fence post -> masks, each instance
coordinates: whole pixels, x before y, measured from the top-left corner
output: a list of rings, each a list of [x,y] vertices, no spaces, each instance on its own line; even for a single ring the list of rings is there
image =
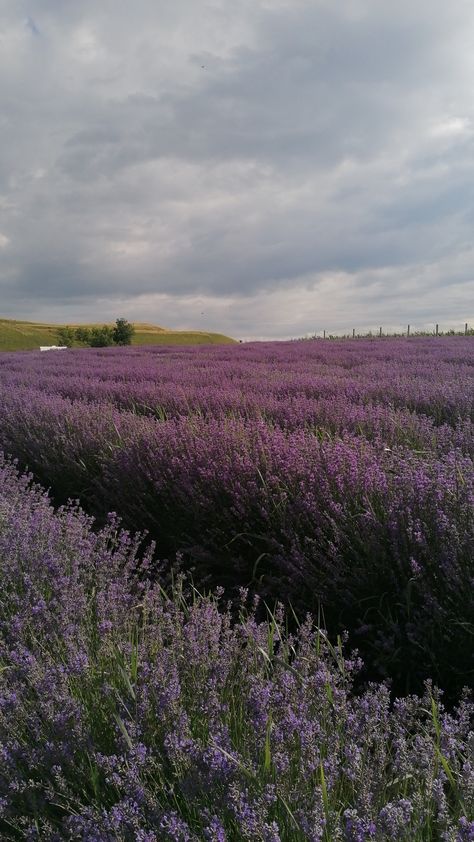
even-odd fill
[[[323,335],[324,340],[326,337],[326,332],[324,328]]]
[[[411,336],[410,335],[410,324],[408,324],[407,329],[407,337]]]
[[[352,335],[353,338],[355,338],[355,328],[353,328]]]
[[[439,334],[439,326],[440,325],[436,324],[436,336],[440,335]]]
[[[467,336],[468,330],[468,323],[465,323],[465,328],[464,332],[465,336]]]
[[[380,327],[379,330],[379,337],[382,337],[382,327]]]

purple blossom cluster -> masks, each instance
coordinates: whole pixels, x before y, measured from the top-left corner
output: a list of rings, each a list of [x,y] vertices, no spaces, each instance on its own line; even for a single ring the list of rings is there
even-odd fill
[[[237,606],[223,603],[223,589],[202,596],[179,575],[168,592],[149,574],[155,565],[154,548],[120,530],[113,516],[101,530],[77,507],[54,510],[46,494],[0,455],[0,839],[5,840],[180,842],[361,842],[395,840],[402,842],[466,842],[474,837],[474,705],[466,695],[448,712],[439,693],[428,683],[423,694],[391,700],[388,686],[378,682],[354,693],[354,680],[362,664],[340,641],[335,645],[308,615],[290,634],[281,605],[258,621],[258,600],[242,588]]]
[[[471,338],[438,339],[362,341],[338,343],[312,341],[203,348],[135,348],[69,352],[60,358],[37,354],[4,354],[0,359],[0,445],[50,489],[57,504],[75,498],[102,523],[112,508],[130,531],[145,530],[157,541],[160,558],[174,558],[178,552],[198,583],[223,585],[227,591],[249,584],[268,599],[284,598],[299,615],[324,608],[326,622],[334,634],[346,628],[362,653],[370,675],[392,678],[396,692],[418,691],[429,677],[455,697],[474,675],[474,473],[473,469],[474,345]]]

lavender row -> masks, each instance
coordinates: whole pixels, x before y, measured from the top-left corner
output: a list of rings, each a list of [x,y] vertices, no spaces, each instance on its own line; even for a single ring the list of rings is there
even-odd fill
[[[229,842],[236,839],[252,842],[429,842],[468,842],[474,836],[474,704],[466,697],[448,714],[438,691],[428,685],[423,697],[410,696],[391,703],[387,686],[378,683],[355,695],[352,684],[361,664],[308,619],[290,636],[281,607],[259,623],[244,591],[240,595],[239,620],[234,623],[219,594],[200,596],[178,578],[169,595],[148,576],[155,557],[111,519],[103,531],[91,531],[91,521],[78,509],[53,510],[46,495],[23,478],[0,456],[0,831],[2,840],[26,839],[159,842]]]
[[[390,676],[398,689],[409,690],[430,676],[454,693],[473,680],[474,656],[472,645],[474,606],[474,473],[472,460],[454,448],[444,455],[394,448],[353,435],[316,437],[305,429],[291,431],[270,427],[261,420],[185,418],[160,422],[105,406],[94,406],[22,388],[4,398],[0,414],[0,444],[53,490],[57,503],[76,497],[102,520],[111,508],[119,513],[128,529],[146,529],[157,541],[161,557],[173,558],[179,551],[199,581],[215,581],[229,588],[245,582],[259,587],[266,596],[286,597],[298,611],[317,610],[322,601],[331,630],[348,629],[374,671]]]
[[[279,425],[295,428],[304,425],[329,425],[336,430],[361,428],[363,432],[392,436],[398,432],[401,441],[406,426],[406,440],[420,435],[424,447],[441,424],[455,427],[461,422],[468,422],[463,441],[472,441],[472,422],[474,418],[474,343],[470,338],[433,340],[331,343],[309,342],[258,344],[235,347],[218,346],[206,349],[186,349],[140,348],[100,351],[70,351],[59,359],[41,355],[9,354],[0,358],[0,389],[7,392],[22,386],[38,388],[50,394],[96,403],[110,403],[118,408],[166,418],[197,414],[215,418],[228,415],[252,418],[262,417]],[[446,429],[441,437],[450,436]]]

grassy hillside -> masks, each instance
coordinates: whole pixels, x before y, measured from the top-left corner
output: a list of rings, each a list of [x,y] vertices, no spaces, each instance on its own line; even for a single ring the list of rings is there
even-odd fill
[[[57,344],[57,335],[58,329],[65,326],[58,324],[48,324],[6,319],[0,319],[0,351],[27,350],[38,349],[40,345],[48,345]],[[148,344],[173,344],[177,345],[200,344],[215,344],[234,343],[233,339],[221,334],[198,331],[173,331],[159,326],[143,323],[136,323],[133,344],[141,345]],[[80,325],[89,328],[94,324]],[[72,327],[78,327],[79,325],[68,325]]]

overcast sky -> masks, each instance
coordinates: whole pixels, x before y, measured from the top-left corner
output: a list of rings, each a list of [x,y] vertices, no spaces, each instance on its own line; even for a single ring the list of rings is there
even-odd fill
[[[282,338],[320,331],[384,326],[474,323],[474,2],[468,0],[239,0],[0,0],[0,316],[55,321],[108,320],[120,315],[173,327],[218,330],[240,338]]]

